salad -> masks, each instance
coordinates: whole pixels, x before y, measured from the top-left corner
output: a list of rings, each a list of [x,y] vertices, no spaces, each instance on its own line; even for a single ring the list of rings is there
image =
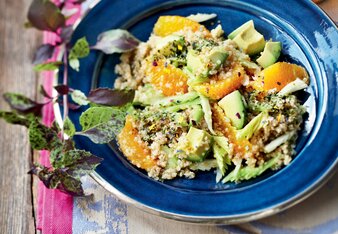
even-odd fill
[[[121,55],[121,63],[114,68],[118,76],[115,82],[115,89],[132,89],[136,91],[132,106],[128,112],[123,129],[117,136],[118,145],[126,158],[134,165],[146,171],[150,177],[159,180],[168,180],[178,177],[195,178],[199,171],[215,170],[217,182],[238,182],[256,177],[269,169],[275,170],[289,164],[295,153],[295,143],[303,121],[303,114],[307,111],[293,93],[307,87],[309,83],[309,77],[305,69],[299,65],[278,61],[282,48],[282,43],[268,40],[256,30],[252,20],[245,23],[229,34],[225,34],[220,24],[210,31],[199,22],[208,19],[208,15],[199,14],[187,17],[177,16],[161,16],[156,23],[147,42],[142,42],[134,49]]]

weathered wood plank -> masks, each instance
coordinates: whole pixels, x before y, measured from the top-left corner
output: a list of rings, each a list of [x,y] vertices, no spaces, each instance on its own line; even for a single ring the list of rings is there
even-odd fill
[[[24,127],[7,125],[4,121],[0,120],[0,147],[1,151],[0,170],[0,212],[1,216],[0,221],[0,233],[35,233],[35,229],[33,213],[31,183],[31,176],[27,175],[30,165],[32,154],[28,143],[27,132]],[[41,40],[41,34],[33,30],[25,30],[23,26],[25,20],[25,12],[27,11],[30,1],[22,0],[1,0],[0,5],[0,93],[9,92],[17,92],[22,93],[32,98],[36,97],[36,81],[35,74],[32,69],[31,58],[34,50]],[[4,101],[0,99],[0,109],[8,108]]]

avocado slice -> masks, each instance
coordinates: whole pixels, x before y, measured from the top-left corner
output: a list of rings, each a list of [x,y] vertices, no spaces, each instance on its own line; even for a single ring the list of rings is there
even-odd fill
[[[253,27],[254,27],[254,23],[253,20],[249,20],[251,21],[248,21],[233,31],[228,35],[228,39],[232,39],[231,40],[235,38],[239,33],[248,28]]]
[[[187,67],[192,74],[193,80],[192,78],[189,82],[190,84],[194,84],[201,83],[207,80],[210,74],[210,71],[217,71],[225,61],[227,59],[228,55],[227,51],[223,48],[219,46],[212,49],[205,55],[198,54],[197,52],[193,50],[189,50],[187,54]]]
[[[193,121],[197,123],[199,123],[203,117],[204,115],[203,110],[201,106],[202,105],[193,105],[192,107],[192,111],[191,109],[189,117],[190,119],[190,124],[192,124],[191,120],[192,121]]]
[[[239,33],[246,29],[250,27],[254,27],[254,25],[253,20],[248,20],[250,21],[246,22],[237,28],[228,35],[228,39],[232,39],[231,40],[235,38]]]
[[[160,100],[164,99],[164,97],[162,93],[161,93],[157,90],[150,84],[145,84],[147,85],[142,86],[138,89],[135,92],[133,103],[143,105],[152,105],[159,101]]]
[[[181,39],[181,37],[177,35],[170,35],[159,39],[157,42],[156,46],[156,50],[161,50],[163,49],[171,43],[175,41],[177,41]]]
[[[238,90],[235,91],[227,95],[222,99],[218,102],[219,106],[224,110],[225,114],[230,120],[232,124],[236,129],[240,129],[243,128],[245,122],[246,116],[245,106],[243,102],[242,96]]]
[[[184,151],[188,154],[187,159],[187,160],[195,162],[200,162],[204,160],[210,149],[211,142],[212,138],[210,134],[209,134],[204,130],[199,129],[192,127],[191,126],[186,136],[186,140],[187,140],[186,144],[182,147],[179,148]]]
[[[264,49],[260,56],[256,61],[264,68],[265,68],[275,63],[278,59],[280,55],[282,49],[282,45],[281,42],[276,42],[268,41],[265,45]]]
[[[189,50],[187,54],[187,67],[194,77],[191,81],[191,82],[196,83],[201,83],[207,80],[208,76],[208,70],[207,66],[203,63],[202,59],[203,58],[199,56],[196,51],[193,50]]]
[[[263,51],[265,44],[265,40],[263,36],[263,35],[256,31],[253,25],[249,27],[240,32],[240,33],[233,38],[233,40],[237,45],[240,48],[246,53],[250,55],[253,55]]]

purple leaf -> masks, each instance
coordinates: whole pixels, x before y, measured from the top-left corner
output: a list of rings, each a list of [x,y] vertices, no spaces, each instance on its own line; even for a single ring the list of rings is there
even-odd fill
[[[61,27],[65,25],[65,17],[62,15],[60,10],[55,4],[48,0],[33,0],[29,8],[28,15],[28,19],[31,24],[36,28],[40,30],[47,31],[51,31],[55,32]]]
[[[40,85],[40,94],[49,99],[53,99],[47,92],[44,88],[43,85]]]
[[[55,47],[53,45],[49,44],[44,44],[39,47],[38,48],[35,53],[33,59],[33,63],[34,65],[46,62],[47,60],[51,58],[54,52]]]
[[[72,103],[68,103],[68,106],[70,110],[77,110],[82,106]]]
[[[113,29],[115,30],[110,30],[102,33],[98,36],[97,43],[91,48],[99,50],[107,54],[120,53],[130,51],[137,47],[139,43],[139,40],[137,39],[131,34],[128,31],[120,29]]]
[[[93,103],[106,106],[122,106],[128,103],[133,101],[135,93],[135,91],[133,90],[117,90],[105,88],[100,88],[93,90],[89,93],[88,100]]]
[[[95,169],[100,163],[103,159],[98,157],[94,155],[89,152],[82,150],[71,150],[67,152],[66,152],[59,162],[58,161],[60,167],[64,168],[68,168],[67,171],[69,174],[75,177],[79,177],[89,173]]]
[[[61,39],[64,43],[68,43],[70,40],[73,33],[73,25],[67,25],[69,26],[62,27],[61,30],[60,37]]]
[[[54,89],[61,95],[67,95],[69,92],[70,91],[69,86],[65,85],[56,85],[58,86],[54,86]]]
[[[59,169],[51,170],[51,169],[41,165],[34,165],[28,173],[31,174],[38,176],[38,177],[48,189],[57,189],[72,196],[84,196],[84,193],[80,179],[76,178],[73,177],[66,172],[67,171],[63,169]]]
[[[41,113],[42,107],[45,105],[41,103],[38,103],[20,94],[10,93],[5,93],[3,96],[6,101],[10,106],[12,109],[22,114],[27,114],[32,113],[35,115],[40,115]]]
[[[82,182],[77,178],[75,178],[68,174],[59,170],[57,170],[58,174],[57,173],[60,182],[57,187],[60,191],[70,195],[73,196],[85,196],[84,191],[82,186]]]

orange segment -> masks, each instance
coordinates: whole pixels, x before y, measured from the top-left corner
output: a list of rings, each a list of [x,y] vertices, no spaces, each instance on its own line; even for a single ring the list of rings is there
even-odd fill
[[[278,62],[268,67],[262,71],[258,79],[254,82],[253,87],[258,90],[263,90],[267,91],[271,89],[277,89],[277,91],[279,91],[289,83],[299,78],[301,79],[309,77],[306,71],[303,67],[297,65],[284,62]]]
[[[158,61],[154,61],[153,63],[149,63],[147,71],[147,75],[150,76],[150,83],[153,84],[155,88],[161,91],[166,96],[172,96],[180,93],[184,93],[188,92],[188,87],[187,82],[188,78],[186,74],[180,69],[170,64],[166,64],[162,59]]]
[[[188,27],[194,32],[199,31],[205,32],[207,34],[205,35],[210,35],[210,32],[202,25],[196,22],[185,17],[179,16],[160,16],[154,27],[154,33],[158,36],[164,37]]]
[[[138,133],[138,130],[134,128],[133,123],[133,118],[127,115],[125,125],[121,132],[117,137],[120,149],[130,162],[140,168],[144,169],[148,171],[149,170],[156,165],[156,161],[150,157],[151,153],[150,149],[148,147],[145,142],[144,143]]]
[[[215,100],[221,99],[222,98],[226,95],[241,87],[244,77],[245,72],[242,66],[238,65],[233,69],[232,73],[233,75],[229,77],[222,77],[222,75],[211,77],[209,81],[196,85],[193,86],[194,89],[205,96]]]
[[[240,140],[237,139],[236,134],[235,128],[231,125],[231,122],[226,120],[225,117],[223,110],[216,104],[215,103],[212,107],[212,113],[213,127],[216,132],[216,133],[220,133],[226,137],[228,138],[229,142],[233,144],[233,149],[235,154],[239,154],[243,157],[246,152],[251,151],[252,151],[252,146],[250,142],[246,139]]]

